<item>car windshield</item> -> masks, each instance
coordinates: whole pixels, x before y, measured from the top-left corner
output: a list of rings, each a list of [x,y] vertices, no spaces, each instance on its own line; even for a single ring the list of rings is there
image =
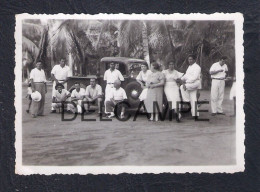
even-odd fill
[[[139,73],[141,70],[141,64],[143,63],[130,63],[129,66],[130,73],[133,78],[136,78]]]

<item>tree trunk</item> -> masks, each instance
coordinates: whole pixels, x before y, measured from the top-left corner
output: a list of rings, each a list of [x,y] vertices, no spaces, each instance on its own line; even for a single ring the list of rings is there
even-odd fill
[[[48,39],[48,28],[46,27],[43,32],[41,37],[39,49],[39,52],[36,58],[36,59],[35,63],[36,62],[40,60],[42,61],[43,68],[48,71],[49,71],[48,66],[46,62],[47,53]]]
[[[52,39],[50,41],[50,49],[51,55],[50,56],[51,64],[51,68],[53,68],[55,66],[53,54],[53,50]]]
[[[143,22],[142,32],[143,48],[144,59],[147,63],[150,69],[150,58],[149,53],[148,38],[147,31],[147,27],[145,22]]]
[[[170,31],[166,24],[166,21],[164,21],[164,25],[166,29],[169,40],[169,41],[171,48],[172,55],[172,59],[175,59],[175,50],[173,45],[172,40],[170,33]]]
[[[69,53],[69,57],[68,62],[70,71],[69,72],[69,76],[73,76],[74,75],[73,72],[73,62],[72,55],[73,54]]]
[[[202,43],[200,51],[200,60],[201,74],[201,83],[202,87],[201,88],[205,87],[204,86],[203,82],[203,78],[202,65],[203,49],[203,40]]]
[[[30,78],[30,74],[29,67],[26,68],[27,74],[27,80],[31,79]]]

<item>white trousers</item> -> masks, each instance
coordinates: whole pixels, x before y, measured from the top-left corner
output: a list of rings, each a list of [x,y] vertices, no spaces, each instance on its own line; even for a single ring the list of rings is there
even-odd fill
[[[61,109],[62,105],[61,103],[52,103],[51,105],[53,110],[60,109]],[[68,110],[68,105],[67,108]]]
[[[107,100],[108,102],[110,100],[109,95],[111,91],[114,87],[114,84],[107,84],[105,90],[105,102],[104,102],[105,104]],[[105,113],[107,113],[106,108],[106,104],[105,107]]]
[[[76,100],[78,101],[73,101],[76,105],[76,109],[73,104],[68,104],[68,105],[67,109],[73,112],[74,113],[78,112],[76,113],[82,113],[82,106],[83,108],[82,104],[82,100]]]
[[[197,90],[184,90],[183,85],[181,85],[180,88],[182,96],[183,101],[186,102],[190,102],[191,106],[191,112],[193,117],[195,116],[199,116],[198,107],[196,106],[197,98]],[[196,109],[197,107],[197,111],[196,113]]]
[[[211,105],[212,113],[223,113],[222,104],[224,98],[224,94],[225,82],[224,80],[220,80],[212,79],[211,92]]]
[[[55,85],[56,87],[56,83],[54,80],[53,83],[52,94],[52,98],[51,98],[52,100],[55,90],[56,92]],[[65,83],[63,84],[65,89],[67,90],[67,83]],[[59,81],[59,83],[62,83],[64,81]],[[52,110],[54,110],[53,106],[51,109]]]

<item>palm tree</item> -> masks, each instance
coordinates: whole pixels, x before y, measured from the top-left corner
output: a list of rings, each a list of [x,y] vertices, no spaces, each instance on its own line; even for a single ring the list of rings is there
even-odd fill
[[[39,41],[43,32],[43,29],[41,25],[40,26],[40,21],[36,20],[30,20],[32,21],[25,20],[22,25],[22,43],[23,61],[23,73],[26,69],[26,75],[28,79],[29,77],[29,73],[32,68],[33,68],[33,64],[34,64],[39,53]],[[25,77],[24,72],[23,74],[23,78]]]
[[[210,77],[208,73],[209,69],[213,62],[216,62],[222,54],[229,55],[232,61],[232,65],[234,65],[234,24],[229,21],[191,21],[187,22],[179,21],[175,22],[173,35],[179,37],[174,39],[178,45],[178,48],[176,48],[175,56],[177,63],[178,68],[180,68],[183,72],[187,66],[186,58],[188,54],[192,53],[197,55],[197,59],[196,62],[201,66],[202,70],[202,76],[204,84],[204,87],[208,88]]]
[[[98,23],[93,21],[73,20],[65,20],[57,21],[51,22],[59,22],[58,24],[56,23],[56,29],[52,31],[51,43],[52,51],[55,55],[61,55],[64,57],[71,56],[68,58],[72,58],[76,64],[77,65],[71,66],[76,70],[76,74],[83,75],[85,74],[86,63],[88,55],[95,55],[94,43],[89,36],[87,32],[91,27],[99,25]]]

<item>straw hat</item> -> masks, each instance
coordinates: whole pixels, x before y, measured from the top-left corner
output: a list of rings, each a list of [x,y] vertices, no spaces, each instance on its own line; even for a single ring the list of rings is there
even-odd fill
[[[31,96],[32,100],[38,102],[40,101],[42,97],[40,93],[37,91],[36,91],[32,93]]]

